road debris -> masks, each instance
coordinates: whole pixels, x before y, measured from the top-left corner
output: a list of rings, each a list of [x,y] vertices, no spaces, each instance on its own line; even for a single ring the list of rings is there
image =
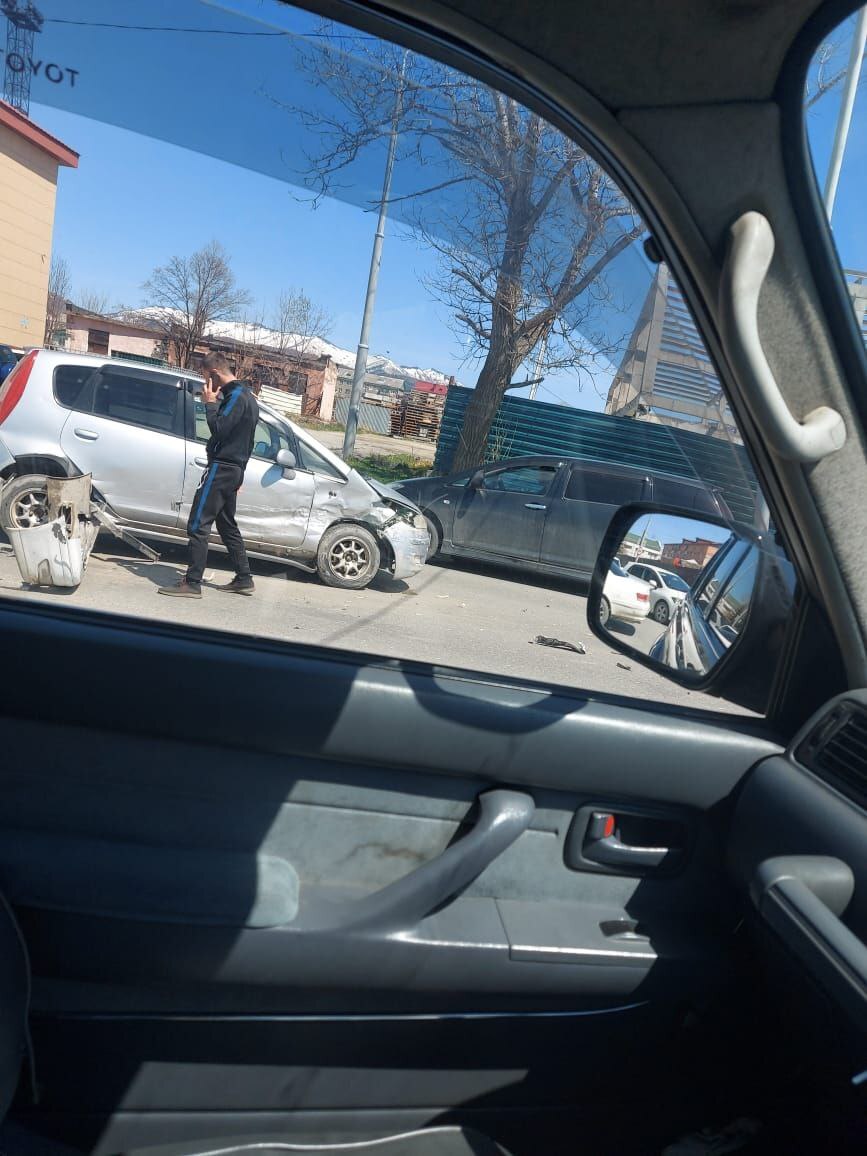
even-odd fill
[[[632,667],[629,665],[618,661],[616,664],[618,668],[628,671],[631,671]]]
[[[554,648],[562,649],[574,652],[582,655],[586,654],[586,649],[582,643],[573,643],[555,638],[538,635],[530,644],[534,644]]]

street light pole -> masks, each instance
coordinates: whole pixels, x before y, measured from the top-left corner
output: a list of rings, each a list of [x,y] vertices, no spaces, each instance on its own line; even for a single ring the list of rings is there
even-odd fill
[[[354,451],[358,423],[358,413],[361,401],[369,351],[369,336],[374,310],[388,207],[400,120],[403,109],[403,100],[407,53],[406,49],[401,58],[392,124],[389,141],[377,226],[374,239],[360,335],[353,376],[342,453],[345,461]]]
[[[862,7],[857,16],[844,87],[824,192],[824,200],[829,222],[832,216],[841,169],[851,122],[867,37],[867,7]]]

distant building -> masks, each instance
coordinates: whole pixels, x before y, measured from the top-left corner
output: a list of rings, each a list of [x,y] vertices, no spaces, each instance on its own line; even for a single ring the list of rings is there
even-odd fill
[[[212,350],[224,353],[238,377],[249,381],[255,392],[275,408],[289,414],[295,413],[329,422],[333,420],[338,380],[338,365],[328,353],[286,354],[266,345],[242,342],[235,338],[211,334],[201,341],[193,355],[191,368],[198,373],[205,354]]]
[[[610,387],[605,409],[606,413],[679,428],[742,444],[742,440],[705,346],[679,289],[664,264],[659,264],[626,351]],[[846,279],[860,330],[867,345],[867,272],[846,271]]]
[[[618,552],[619,556],[634,559],[641,558],[646,561],[660,560],[663,556],[663,550],[662,543],[656,539],[629,532],[625,537]]]
[[[684,540],[679,543],[665,545],[662,549],[662,560],[669,562],[676,567],[685,568],[703,568],[720,548],[720,543],[702,538]]]
[[[741,439],[718,378],[680,291],[664,264],[659,264],[626,351],[609,390],[605,413],[671,426],[741,444]]]
[[[0,101],[0,218],[4,224],[0,249],[0,342],[19,348],[44,342],[58,172],[60,167],[77,168],[79,155],[4,101]]]
[[[867,346],[867,272],[846,271],[847,287],[852,298],[857,323],[863,339]]]
[[[108,356],[122,356],[152,360],[165,360],[167,351],[165,338],[159,326],[154,322],[144,317],[107,315],[88,310],[71,302],[66,302],[63,347],[71,352],[85,352]]]

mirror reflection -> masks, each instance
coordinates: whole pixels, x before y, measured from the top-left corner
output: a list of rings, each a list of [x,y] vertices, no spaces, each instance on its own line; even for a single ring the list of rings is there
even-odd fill
[[[606,632],[667,666],[699,676],[708,673],[740,635],[747,618],[758,577],[763,550],[760,541],[696,519],[653,513],[641,515],[622,539],[615,555],[610,559],[599,607],[599,620]]]

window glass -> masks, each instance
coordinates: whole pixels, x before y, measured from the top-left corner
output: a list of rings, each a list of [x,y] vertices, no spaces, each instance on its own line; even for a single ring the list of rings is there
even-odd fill
[[[93,365],[80,364],[58,365],[54,371],[54,394],[58,403],[64,407],[90,413],[92,403],[92,392],[84,389],[86,385],[93,380],[95,373]]]
[[[260,419],[255,427],[253,455],[260,458],[275,461],[279,450],[292,450],[288,437],[271,424]]]
[[[298,463],[304,469],[331,477],[340,481],[345,481],[343,474],[323,456],[299,438],[297,445],[298,451]]]
[[[557,472],[557,466],[528,466],[485,472],[485,489],[490,490],[542,496],[547,493]]]
[[[689,588],[688,584],[679,576],[669,572],[663,571],[659,571],[658,573],[664,585],[668,588],[683,592],[688,592]]]
[[[713,566],[708,577],[704,582],[697,594],[696,602],[703,615],[707,618],[720,591],[728,581],[735,569],[743,558],[748,547],[743,542],[735,542],[728,549],[721,551],[719,559]]]
[[[645,500],[723,515],[718,538],[690,539],[662,512],[623,544],[619,557],[673,566],[698,588],[734,522],[763,530],[768,515],[745,446],[688,303],[667,265],[650,262],[643,244],[649,232],[629,199],[583,148],[517,100],[434,60],[277,0],[173,0],[165,21],[146,0],[94,5],[93,0],[38,0],[45,26],[34,35],[32,57],[74,69],[57,82],[55,67],[32,70],[26,142],[0,144],[8,175],[0,184],[0,214],[18,224],[4,240],[4,259],[19,272],[0,286],[0,346],[51,345],[71,355],[97,350],[108,363],[93,397],[80,369],[34,370],[20,400],[7,398],[2,437],[13,456],[30,454],[37,438],[97,478],[106,499],[136,526],[160,526],[158,567],[138,568],[95,557],[85,573],[86,599],[63,599],[64,614],[82,605],[174,624],[177,605],[153,595],[154,578],[171,581],[186,563],[186,527],[201,472],[204,445],[177,445],[177,434],[205,443],[209,436],[203,405],[174,383],[191,383],[207,354],[219,353],[269,409],[305,431],[297,448],[265,415],[248,440],[266,463],[287,447],[299,459],[296,471],[250,470],[237,497],[241,537],[263,548],[252,560],[257,597],[226,609],[207,589],[194,618],[200,627],[334,648],[717,711],[736,707],[685,690],[635,663],[627,672],[589,631],[586,582],[616,507]],[[361,594],[325,570],[318,543],[332,521],[356,517],[376,536],[381,567]],[[841,252],[847,253],[860,207],[859,92],[833,221]],[[387,156],[394,143],[376,292],[367,315],[365,373],[357,359]],[[74,437],[73,406],[125,423],[123,451],[103,421],[93,443]],[[47,601],[46,593],[21,587],[12,553],[0,553],[1,596]],[[584,643],[591,661],[567,661],[527,642],[539,635]],[[56,185],[26,167],[35,133],[58,169]],[[354,379],[361,395],[342,473],[324,455],[343,456]],[[811,107],[810,118],[833,125],[836,84]],[[648,620],[629,637],[649,651],[666,627]],[[516,495],[487,502],[466,483],[481,468],[488,492]],[[228,564],[216,538],[207,563],[221,581]],[[148,449],[130,469],[129,439],[141,435]],[[825,71],[829,80],[847,59],[846,37]],[[272,566],[288,552],[312,573]],[[854,249],[846,268],[867,271],[867,254]],[[37,205],[23,190],[40,187]]]
[[[254,432],[253,456],[269,460],[275,461],[278,452],[282,449],[294,450],[289,438],[270,423],[260,418]],[[206,407],[198,396],[194,403],[195,425],[195,436],[197,441],[206,443],[210,438],[211,432],[207,423]]]
[[[733,578],[718,596],[708,617],[708,623],[722,641],[727,645],[735,641],[742,631],[747,615],[755,584],[759,555],[758,549],[753,547],[737,569]]]
[[[119,371],[102,371],[96,383],[92,412],[96,415],[172,435],[180,434],[183,394],[176,379],[165,379],[150,375],[134,375]]]
[[[566,499],[618,506],[641,500],[645,483],[642,478],[614,473],[607,473],[574,467],[570,476],[566,491]]]

